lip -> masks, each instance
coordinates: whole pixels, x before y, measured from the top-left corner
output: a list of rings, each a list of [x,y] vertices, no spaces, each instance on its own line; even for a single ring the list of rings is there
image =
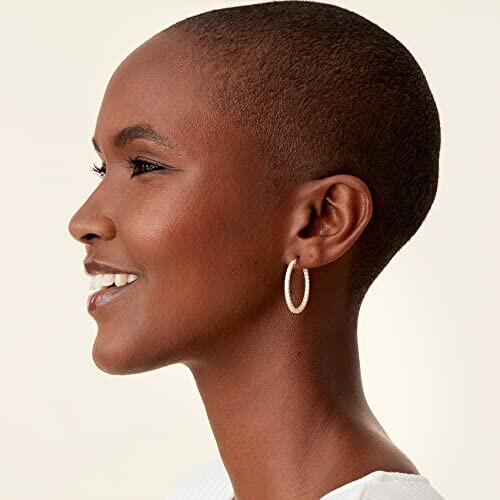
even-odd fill
[[[127,293],[130,289],[134,287],[139,278],[134,281],[125,285],[120,287],[114,286],[96,291],[89,295],[87,299],[87,306],[88,312],[92,312],[102,307],[111,302],[117,300],[121,296]]]

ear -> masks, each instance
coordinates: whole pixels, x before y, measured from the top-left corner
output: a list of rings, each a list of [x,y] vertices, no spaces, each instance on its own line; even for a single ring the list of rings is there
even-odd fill
[[[341,174],[308,182],[300,187],[296,196],[295,203],[290,204],[293,208],[287,248],[284,256],[286,266],[292,259],[297,258],[296,269],[320,267],[337,259],[349,250],[365,228],[371,218],[373,211],[373,201],[369,190],[365,183],[359,178],[348,174]]]

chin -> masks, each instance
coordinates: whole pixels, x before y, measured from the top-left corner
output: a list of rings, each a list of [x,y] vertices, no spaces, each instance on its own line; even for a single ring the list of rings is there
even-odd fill
[[[131,346],[111,344],[99,341],[99,335],[93,345],[92,354],[92,358],[96,366],[102,371],[109,374],[118,375],[136,374],[146,372],[162,367],[170,363],[161,362],[158,358],[152,355],[150,360],[143,351],[141,357],[137,356],[137,350]]]

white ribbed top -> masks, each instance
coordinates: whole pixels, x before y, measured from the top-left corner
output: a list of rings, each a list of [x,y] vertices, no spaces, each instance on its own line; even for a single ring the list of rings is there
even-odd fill
[[[317,500],[445,500],[434,488],[427,477],[421,475],[396,472],[389,472],[377,470],[327,493]],[[167,496],[164,500],[231,500],[234,494],[229,477],[221,460],[217,459],[206,464],[178,484]]]

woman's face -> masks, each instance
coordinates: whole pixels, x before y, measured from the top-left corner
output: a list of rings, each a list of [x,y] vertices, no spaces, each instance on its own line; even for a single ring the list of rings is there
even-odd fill
[[[114,300],[90,311],[98,326],[92,356],[98,367],[110,373],[134,373],[149,370],[175,362],[196,359],[217,344],[229,345],[228,340],[243,331],[252,320],[257,320],[275,301],[282,300],[283,263],[280,230],[275,221],[280,220],[279,208],[265,196],[264,165],[258,158],[258,149],[244,133],[213,111],[203,91],[209,79],[195,78],[185,51],[188,41],[171,32],[152,39],[131,54],[115,71],[106,89],[93,137],[106,172],[94,191],[70,220],[69,229],[73,237],[86,245],[86,257],[137,274],[138,280]],[[137,125],[149,126],[171,142],[170,146],[148,140],[132,128]],[[138,167],[134,176],[128,160],[137,158],[165,168],[157,171],[150,164],[142,174]],[[130,139],[117,133],[128,128]]]

